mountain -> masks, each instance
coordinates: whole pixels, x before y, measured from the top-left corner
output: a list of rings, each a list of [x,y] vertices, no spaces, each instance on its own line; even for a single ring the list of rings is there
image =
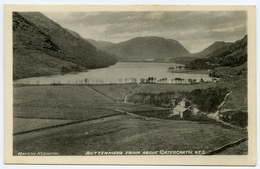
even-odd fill
[[[194,57],[205,57],[210,54],[217,50],[222,48],[226,46],[228,46],[233,43],[230,43],[222,41],[218,41],[216,42],[215,42],[211,45],[206,48],[200,52],[196,53],[193,54]]]
[[[116,44],[111,42],[105,41],[98,41],[91,39],[87,39],[89,42],[97,48],[101,50],[104,50],[107,46],[111,46]]]
[[[68,32],[74,36],[74,37],[82,39],[82,40],[88,42],[86,43],[90,43],[94,46],[99,50],[100,50],[104,53],[108,54],[109,56],[109,53],[105,52],[104,52],[103,48],[110,45],[112,45],[115,43],[104,41],[96,41],[92,39],[86,39],[82,37],[76,32],[73,31],[66,28],[65,28]],[[122,58],[118,57],[117,55],[113,54],[113,57],[118,61],[122,61]]]
[[[40,76],[60,73],[62,67],[78,66],[83,69],[100,68],[115,64],[117,61],[114,56],[105,52],[99,50],[90,43],[74,36],[62,27],[39,12],[13,12],[13,71],[14,79],[36,76]]]
[[[138,37],[122,42],[116,44],[112,44],[102,48],[103,50],[116,55],[119,57],[123,58],[124,60],[151,59],[160,59],[167,60],[175,57],[186,56],[191,56],[190,52],[177,41],[172,39],[167,39],[160,37],[148,36],[150,37]]]
[[[89,38],[86,39],[82,37],[76,32],[69,29],[65,28],[67,31],[75,37],[76,37],[88,42],[89,43],[90,43],[98,49],[102,50],[102,49],[106,47],[106,46],[113,45],[114,43],[106,41],[97,41],[93,39],[89,39]]]
[[[190,69],[210,69],[215,68],[220,66],[225,67],[229,66],[230,67],[234,67],[239,66],[247,62],[247,35],[242,38],[242,39],[218,49],[213,52],[209,54],[204,58],[196,59],[192,61],[188,64],[186,64],[186,67]]]

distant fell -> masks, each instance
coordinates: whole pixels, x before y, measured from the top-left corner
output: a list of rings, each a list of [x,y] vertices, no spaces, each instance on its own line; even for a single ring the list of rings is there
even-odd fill
[[[166,39],[161,37],[149,36],[147,37],[138,37],[122,42],[116,44],[112,44],[102,48],[104,50],[110,53],[115,54],[125,60],[129,60],[148,59],[161,59],[168,60],[175,57],[185,56],[189,56],[191,55],[189,51],[182,45],[177,41],[172,39]]]

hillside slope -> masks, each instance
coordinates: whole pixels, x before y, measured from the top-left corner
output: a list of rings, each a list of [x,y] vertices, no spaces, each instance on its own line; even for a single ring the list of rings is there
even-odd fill
[[[107,46],[115,44],[110,42],[104,41],[96,41],[92,39],[86,39],[82,37],[76,32],[69,29],[65,28],[69,33],[75,37],[87,42],[87,43],[91,43],[94,46],[100,51],[101,51],[107,55],[112,55],[115,59],[116,57],[117,61],[121,61],[123,59],[114,54],[110,54],[106,52],[103,50],[102,49]]]
[[[184,56],[189,56],[190,52],[181,45],[178,41],[170,39],[166,39],[161,37],[148,36],[150,37],[141,37],[133,38],[133,39],[122,42],[104,47],[103,50],[104,50],[110,53],[115,54],[119,57],[123,58],[124,60],[141,59],[162,59],[167,60],[175,57]]]
[[[98,49],[102,50],[104,48],[110,45],[114,45],[114,43],[106,41],[97,41],[93,39],[89,39],[89,38],[86,39],[82,37],[76,32],[69,29],[65,28],[68,32],[74,36],[74,37],[79,38],[89,43],[90,43]]]
[[[97,48],[102,50],[106,48],[108,46],[109,46],[116,44],[111,42],[105,41],[97,41],[93,39],[85,39],[88,41]]]
[[[176,57],[171,59],[170,61],[177,63],[183,64],[187,64],[193,60],[201,58],[205,58],[206,57],[212,53],[224,47],[226,47],[233,43],[230,43],[222,41],[218,41],[216,42],[215,42],[200,52],[194,53],[190,55],[192,56]]]
[[[216,42],[215,42],[200,52],[196,53],[193,54],[194,57],[205,57],[210,54],[214,52],[219,49],[223,48],[223,47],[228,46],[233,43],[229,43],[222,41],[218,41]]]
[[[48,75],[52,74],[56,74],[60,72],[62,66],[80,65],[83,68],[95,68],[106,67],[117,62],[116,58],[109,54],[98,50],[90,43],[75,37],[68,32],[59,25],[38,12],[22,12],[20,13],[14,12],[13,16],[13,78],[18,79],[27,77]]]
[[[208,54],[206,58],[204,58],[196,59],[187,64],[186,63],[186,68],[193,69],[210,69],[215,68],[220,66],[224,67],[227,66],[232,67],[239,66],[247,62],[247,34],[245,37],[231,44],[218,49],[210,54]]]

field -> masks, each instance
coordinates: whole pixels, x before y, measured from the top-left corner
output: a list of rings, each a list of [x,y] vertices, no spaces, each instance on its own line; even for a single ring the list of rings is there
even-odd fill
[[[168,83],[170,84],[139,84],[137,88],[135,88],[134,92],[141,92],[154,93],[158,93],[172,91],[191,91],[198,88],[205,89],[210,87],[214,87],[218,85],[215,83],[196,84],[172,84]]]
[[[94,91],[90,88],[86,86],[73,86],[65,85],[63,86],[29,86],[19,87],[14,89],[14,117],[25,118],[48,119],[73,120],[80,120],[115,114],[115,106],[114,102],[99,93]]]
[[[14,119],[13,154],[16,155],[20,152],[36,152],[40,151],[47,152],[56,152],[60,155],[83,155],[88,151],[134,151],[185,150],[199,150],[210,151],[230,142],[234,141],[246,136],[244,132],[224,126],[218,123],[200,123],[191,121],[146,119],[129,115],[115,111],[117,109],[141,115],[150,116],[150,113],[157,114],[159,118],[167,113],[167,109],[136,105],[117,101],[124,95],[123,91],[128,92],[132,90],[149,89],[151,90],[156,88],[162,90],[175,90],[180,89],[182,85],[171,85],[167,84],[155,87],[150,84],[141,84],[134,88],[133,85],[127,85],[99,85],[95,86],[77,85],[34,85],[14,86],[14,100],[13,113]],[[111,89],[106,92],[106,88]],[[123,92],[118,94],[118,90]],[[190,85],[192,88],[196,85]],[[106,95],[110,93],[109,97]]]
[[[92,88],[100,92],[101,93],[105,94],[106,96],[118,101],[123,101],[124,99],[125,94],[126,94],[134,90],[134,88],[138,85],[136,84],[112,84],[110,85],[91,85],[91,89]]]
[[[34,119],[18,118],[14,118],[14,119],[13,123],[15,124],[14,127],[14,134],[35,130],[48,127],[53,126],[64,124],[70,123],[74,121],[72,120],[61,120],[43,119]]]
[[[237,140],[244,136],[244,133],[230,128],[225,128],[218,124],[201,124],[193,122],[167,121],[161,121],[153,120],[147,121],[139,118],[126,115],[121,115],[95,120],[57,128],[35,132],[28,133],[21,135],[14,136],[14,156],[19,152],[58,152],[59,155],[84,155],[88,151],[156,151],[165,150],[169,151],[174,150],[199,150],[210,151],[230,142]]]
[[[165,84],[160,84],[155,84],[120,84],[100,85],[91,85],[90,87],[94,89],[112,99],[119,101],[123,101],[126,94],[142,92],[153,93],[157,93],[173,91],[191,91],[198,88],[205,89],[210,87],[214,87],[218,85],[217,83],[194,84],[169,84],[171,83]]]

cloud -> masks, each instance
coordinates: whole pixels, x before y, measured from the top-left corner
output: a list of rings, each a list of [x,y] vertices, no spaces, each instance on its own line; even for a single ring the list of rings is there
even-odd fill
[[[97,40],[102,40],[114,42],[120,42],[139,36],[159,36],[180,41],[190,52],[196,52],[202,50],[216,41],[235,41],[247,34],[247,13],[244,11],[181,11],[151,12],[133,12],[89,12],[49,13],[44,12],[45,15],[61,25],[62,26],[77,32],[84,38],[91,38]]]

